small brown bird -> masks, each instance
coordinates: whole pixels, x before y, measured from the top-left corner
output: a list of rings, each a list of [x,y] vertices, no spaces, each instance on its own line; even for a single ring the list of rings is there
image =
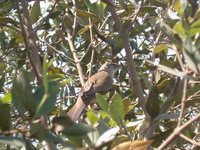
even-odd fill
[[[79,96],[75,104],[69,111],[67,114],[71,119],[73,121],[77,121],[79,118],[82,112],[95,98],[95,93],[105,94],[111,90],[112,89],[113,81],[113,77],[116,72],[121,68],[121,65],[111,62],[107,62],[101,66],[97,73],[90,77],[83,86],[80,91]]]

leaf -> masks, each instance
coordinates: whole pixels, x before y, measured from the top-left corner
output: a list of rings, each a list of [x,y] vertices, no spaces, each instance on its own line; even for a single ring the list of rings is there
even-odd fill
[[[10,104],[11,100],[12,100],[12,96],[10,92],[8,94],[7,92],[1,100],[3,102],[1,103]]]
[[[183,42],[183,46],[184,48],[183,52],[185,59],[185,60],[187,64],[192,70],[196,72],[200,72],[200,52],[197,48],[192,42],[192,39],[190,37],[186,37]]]
[[[84,0],[84,4],[86,5],[89,10],[95,13],[96,13],[96,10],[97,8],[95,3],[98,1],[92,0],[94,1],[88,0]]]
[[[132,100],[128,98],[124,98],[126,99],[123,99],[123,102],[125,114],[126,114],[131,110],[132,110],[137,104],[138,103],[132,104]]]
[[[121,96],[119,94],[115,94],[112,98],[111,102],[109,106],[109,113],[114,121],[120,126],[122,126],[122,122],[125,116],[125,112],[123,102]]]
[[[87,111],[87,117],[92,125],[93,125],[94,127],[95,123],[97,123],[99,119],[98,118],[92,110],[88,110],[90,111]]]
[[[159,96],[158,89],[156,85],[153,85],[153,87],[151,89],[147,99],[146,106],[147,111],[151,117],[152,119],[156,117],[159,113],[159,106],[160,108],[159,103]]]
[[[155,54],[157,53],[161,53],[160,52],[167,49],[168,48],[167,44],[159,44],[155,46],[153,50]]]
[[[127,150],[131,149],[136,150],[144,150],[148,148],[148,146],[154,141],[150,140],[142,141],[143,140],[139,140],[135,141],[132,141],[134,142],[129,141],[121,143],[110,150]]]
[[[181,37],[185,37],[186,36],[185,31],[181,22],[182,21],[178,22],[174,25],[173,30],[177,33],[179,33],[177,34]]]
[[[96,93],[96,99],[98,103],[102,110],[108,113],[108,110],[109,104],[106,100],[105,97],[98,93]]]
[[[187,6],[187,1],[185,0],[175,0],[173,6],[175,10],[176,11],[177,11],[179,15],[183,15],[185,10]]]
[[[191,37],[200,32],[200,20],[195,21],[193,24],[192,22],[191,28],[189,32],[190,37]]]
[[[0,17],[0,22],[6,24],[8,23],[12,24],[17,25],[17,21],[16,23],[12,18],[8,17]]]
[[[21,70],[19,74],[15,79],[13,83],[13,86],[11,91],[12,95],[12,101],[14,105],[17,109],[18,110],[21,117],[24,117],[25,109],[26,111],[27,109],[32,117],[35,112],[35,105],[31,86],[30,86],[28,77],[29,75],[25,70]]]
[[[4,131],[5,130],[9,130],[11,124],[10,120],[11,122],[10,118],[11,120],[10,111],[10,105],[8,104],[4,104],[0,102],[0,112],[1,116],[0,123],[0,130]]]
[[[98,19],[98,16],[97,18],[96,14],[84,11],[84,10],[77,9],[76,12],[77,12],[77,16],[81,17],[82,19],[82,17],[89,18],[90,17],[94,19]]]
[[[40,141],[44,140],[45,136],[46,131],[47,132],[44,128],[41,123],[35,122],[37,123],[33,122],[30,124],[30,131],[31,137],[33,137],[39,139]]]
[[[40,117],[42,115],[46,115],[52,111],[55,106],[55,105],[57,98],[57,94],[59,90],[59,86],[57,82],[50,82],[48,85],[48,90],[46,93],[44,87],[42,87],[38,88],[34,94],[36,101],[36,105],[37,107],[36,112],[34,118]]]
[[[85,135],[90,132],[95,130],[91,126],[84,124],[80,123],[78,124],[73,122],[67,117],[55,117],[52,122],[53,124],[53,129],[55,132],[60,133],[60,132],[68,136],[81,136]]]
[[[171,19],[176,20],[180,20],[180,17],[176,14],[178,13],[176,13],[170,9],[168,9],[167,12],[168,15]]]
[[[24,139],[20,137],[6,136],[0,136],[0,143],[2,144],[6,144],[15,146],[19,148],[22,147],[25,149],[26,149],[26,143]]]
[[[35,0],[35,1],[30,11],[30,16],[32,23],[38,22],[36,21],[38,20],[41,13],[40,2],[40,0]]]
[[[113,140],[119,131],[121,129],[118,127],[114,127],[116,128],[112,128],[108,130],[102,134],[101,135],[98,139],[95,145],[97,147],[99,147],[103,144]]]

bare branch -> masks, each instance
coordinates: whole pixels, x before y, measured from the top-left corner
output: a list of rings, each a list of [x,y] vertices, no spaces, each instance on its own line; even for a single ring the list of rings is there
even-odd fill
[[[173,142],[175,138],[177,138],[178,135],[182,133],[180,132],[182,132],[193,123],[199,120],[200,118],[200,114],[199,114],[193,118],[185,123],[181,126],[176,128],[170,136],[156,149],[161,150],[162,150],[166,147],[171,143]]]

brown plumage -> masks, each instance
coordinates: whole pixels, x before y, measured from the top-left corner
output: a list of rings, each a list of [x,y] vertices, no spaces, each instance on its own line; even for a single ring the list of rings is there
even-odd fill
[[[75,121],[78,120],[83,110],[94,100],[95,100],[95,95],[96,93],[105,94],[112,89],[113,81],[113,77],[117,70],[121,68],[122,67],[118,64],[114,63],[109,62],[111,63],[106,63],[103,65],[102,66],[97,73],[90,77],[83,86],[80,91],[79,96],[76,103],[75,104],[69,111],[67,114],[71,119],[71,120]]]

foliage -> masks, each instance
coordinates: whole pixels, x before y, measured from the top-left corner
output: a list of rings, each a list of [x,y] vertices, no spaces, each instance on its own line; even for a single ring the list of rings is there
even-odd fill
[[[200,44],[200,2],[196,0],[173,0],[169,1],[163,0],[129,0],[125,1],[117,0],[57,0],[53,1],[27,0],[0,0],[0,115],[0,149],[16,149],[20,148],[33,149],[57,149],[72,148],[115,149],[125,146],[129,147],[133,146],[145,148],[149,146],[153,149],[162,149],[166,146],[170,149],[190,149],[200,146],[198,142],[200,129],[198,121],[200,117],[199,110],[199,100]],[[78,123],[72,122],[66,115],[72,104],[76,101],[78,92],[84,80],[96,72],[101,65],[107,61],[113,61],[122,63],[123,67],[117,74],[114,87],[116,93],[111,92],[104,96],[97,93],[97,104],[91,105],[83,115],[82,120]],[[139,141],[144,138],[150,139],[147,141]],[[136,142],[127,142],[131,139]]]

